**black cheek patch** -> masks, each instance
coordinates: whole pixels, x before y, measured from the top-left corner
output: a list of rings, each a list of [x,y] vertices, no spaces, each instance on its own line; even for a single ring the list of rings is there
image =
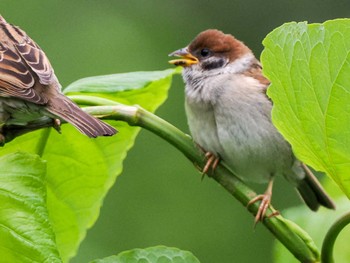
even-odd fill
[[[223,67],[225,63],[225,59],[221,58],[218,58],[220,59],[206,61],[202,63],[202,68],[206,70],[210,70],[219,68]]]

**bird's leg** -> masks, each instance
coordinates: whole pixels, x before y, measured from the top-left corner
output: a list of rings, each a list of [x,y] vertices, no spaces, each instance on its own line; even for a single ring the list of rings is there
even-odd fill
[[[264,194],[258,195],[256,197],[249,201],[248,205],[246,206],[249,206],[258,201],[261,201],[258,211],[255,217],[255,224],[256,224],[264,219],[267,209],[269,206],[271,201],[273,184],[273,179],[271,179],[268,184],[268,186]],[[271,218],[270,217],[278,215],[279,213],[280,212],[276,211],[267,217]]]

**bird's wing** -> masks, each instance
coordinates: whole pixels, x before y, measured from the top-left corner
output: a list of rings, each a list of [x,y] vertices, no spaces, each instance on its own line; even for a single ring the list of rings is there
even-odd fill
[[[256,79],[266,86],[265,91],[265,93],[267,89],[270,84],[270,82],[262,73],[262,67],[259,61],[257,59],[251,66],[250,68],[243,73],[245,75]]]
[[[27,100],[35,103],[42,104],[47,102],[35,88],[37,80],[41,85],[48,85],[57,80],[56,79],[53,69],[48,59],[45,54],[37,44],[22,30],[8,23],[0,16],[0,91],[3,96],[11,96]]]

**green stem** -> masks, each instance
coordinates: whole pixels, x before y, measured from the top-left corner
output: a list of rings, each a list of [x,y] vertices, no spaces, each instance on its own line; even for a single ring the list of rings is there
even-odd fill
[[[93,106],[104,106],[123,105],[112,100],[107,99],[95,96],[85,95],[69,95],[68,97],[76,103],[80,105]]]
[[[321,262],[324,263],[333,263],[334,261],[333,254],[333,250],[335,242],[339,234],[343,229],[346,226],[350,223],[350,212],[349,212],[345,214],[334,223],[328,231],[323,242],[321,253]]]

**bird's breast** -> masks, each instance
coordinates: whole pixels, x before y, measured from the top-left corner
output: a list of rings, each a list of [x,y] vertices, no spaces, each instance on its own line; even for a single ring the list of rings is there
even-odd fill
[[[292,163],[292,153],[289,145],[278,132],[271,122],[271,111],[272,105],[268,98],[262,91],[264,87],[259,85],[253,78],[245,79],[239,77],[234,76],[221,79],[217,78],[202,84],[202,90],[198,91],[190,90],[191,86],[186,88],[186,110],[190,129],[194,140],[206,150],[214,153],[218,155],[230,166],[233,171],[244,180],[259,182],[264,182],[269,180],[273,175],[283,173]]]
[[[194,103],[190,100],[186,99],[185,107],[189,128],[194,141],[201,146],[204,150],[209,151],[217,155],[219,155],[223,150],[219,142],[218,134],[216,125],[214,112],[211,105],[206,103]]]

